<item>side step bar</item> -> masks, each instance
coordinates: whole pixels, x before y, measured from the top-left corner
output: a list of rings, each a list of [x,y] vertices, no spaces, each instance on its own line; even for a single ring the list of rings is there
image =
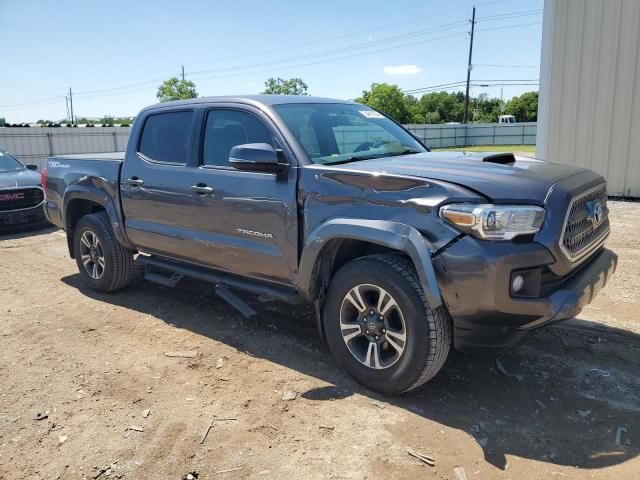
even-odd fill
[[[245,291],[257,295],[264,295],[293,304],[301,303],[303,299],[294,289],[268,284],[253,280],[234,276],[213,270],[181,263],[153,256],[139,255],[136,261],[145,266],[145,279],[170,287],[175,286],[183,277],[187,277],[209,282],[214,284],[216,293],[248,318],[256,313],[248,304],[234,294],[229,288]],[[151,272],[149,267],[153,267],[170,272],[170,277],[155,272]]]

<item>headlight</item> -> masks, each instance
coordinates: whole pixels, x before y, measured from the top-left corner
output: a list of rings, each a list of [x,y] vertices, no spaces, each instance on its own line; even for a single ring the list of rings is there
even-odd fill
[[[493,240],[510,240],[520,235],[534,234],[538,232],[544,220],[545,211],[542,207],[519,205],[466,204],[452,204],[441,207],[440,216],[455,227],[480,239]]]

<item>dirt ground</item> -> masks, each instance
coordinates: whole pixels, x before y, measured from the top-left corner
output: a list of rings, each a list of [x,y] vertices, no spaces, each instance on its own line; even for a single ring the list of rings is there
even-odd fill
[[[67,255],[64,234],[53,229],[0,237],[0,479],[180,479],[190,473],[199,480],[252,478],[297,479],[408,479],[425,478],[466,479],[640,479],[640,297],[640,204],[611,202],[613,232],[607,244],[620,255],[619,269],[612,282],[577,319],[536,332],[508,351],[453,355],[441,373],[423,388],[401,397],[383,397],[363,389],[338,368],[326,348],[317,338],[311,310],[252,300],[258,318],[247,321],[214,295],[209,286],[185,281],[172,290],[139,279],[123,291],[109,295],[90,292],[81,285],[74,262]],[[434,457],[435,467],[427,466],[407,453],[407,447]],[[193,358],[169,357],[169,352],[196,352]],[[215,421],[204,442],[203,436],[213,417],[234,419]]]

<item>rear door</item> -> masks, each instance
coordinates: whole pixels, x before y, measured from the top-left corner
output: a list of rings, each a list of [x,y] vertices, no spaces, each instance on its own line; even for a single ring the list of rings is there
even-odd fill
[[[191,217],[191,199],[193,195],[191,188],[194,183],[194,169],[188,164],[193,155],[192,139],[194,122],[194,109],[186,109],[153,113],[140,120],[144,122],[135,153],[128,152],[121,175],[121,198],[127,233],[133,244],[150,253],[157,253],[178,258],[192,258]]]
[[[233,106],[222,105],[205,109],[200,137],[201,148],[198,155],[197,184],[213,189],[210,193],[195,194],[192,198],[192,214],[195,239],[194,244],[195,254],[199,261],[211,266],[247,276],[277,281],[281,283],[291,283],[297,262],[298,240],[298,224],[296,198],[296,168],[292,154],[286,147],[284,140],[268,117],[254,107],[240,105]],[[232,147],[247,143],[268,143],[279,149],[284,148],[281,159],[292,164],[284,176],[271,173],[239,171],[229,165],[229,153]]]

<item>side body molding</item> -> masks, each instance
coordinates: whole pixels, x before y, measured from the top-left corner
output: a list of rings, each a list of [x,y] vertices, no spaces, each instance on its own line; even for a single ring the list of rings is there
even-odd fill
[[[430,248],[426,239],[413,227],[408,225],[390,221],[338,218],[329,220],[316,227],[309,235],[304,247],[301,258],[298,276],[298,284],[301,290],[307,295],[311,292],[314,268],[317,260],[327,242],[334,239],[347,239],[364,241],[380,245],[403,252],[411,259],[418,273],[422,288],[431,307],[435,308],[441,305],[442,301],[430,255]]]
[[[68,221],[69,212],[68,207],[72,201],[78,199],[91,201],[102,206],[107,214],[117,240],[123,245],[128,248],[132,248],[128,238],[124,230],[124,226],[119,211],[114,199],[110,198],[108,194],[100,189],[91,186],[83,185],[69,185],[66,189],[63,201],[63,209],[62,213],[66,228]],[[70,253],[72,253],[72,247],[70,244]]]

